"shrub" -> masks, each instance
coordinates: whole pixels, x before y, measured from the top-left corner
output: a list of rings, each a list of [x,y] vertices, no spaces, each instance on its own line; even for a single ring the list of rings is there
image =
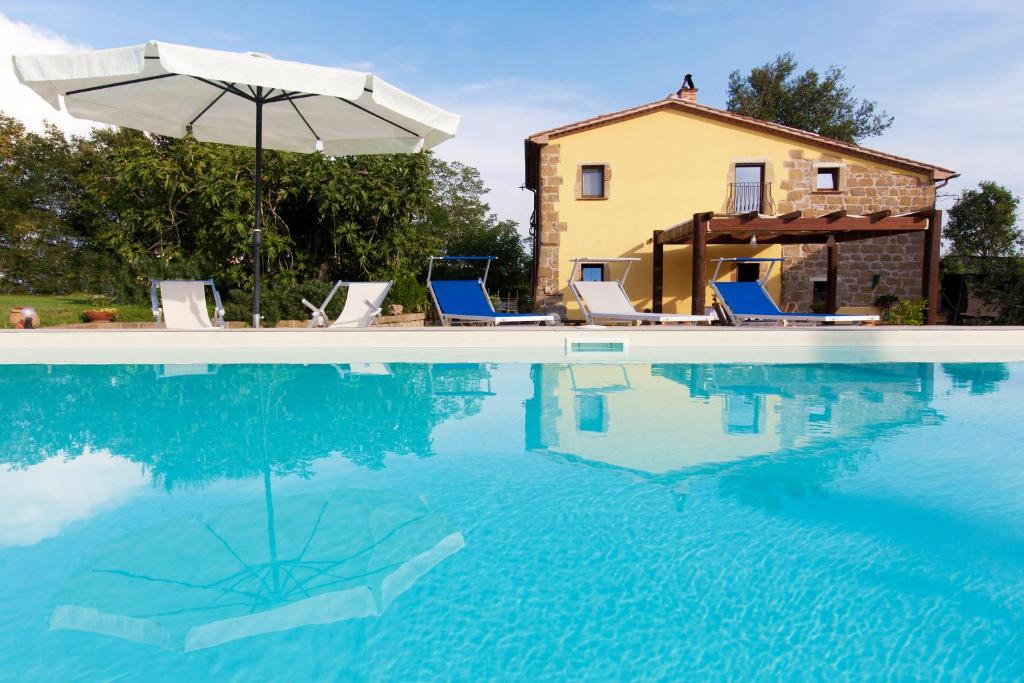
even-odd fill
[[[925,320],[927,305],[927,300],[919,299],[921,300],[900,300],[891,306],[887,319],[888,324],[901,325],[923,325]]]
[[[426,286],[413,275],[402,275],[396,277],[386,299],[384,307],[386,312],[388,304],[398,304],[402,305],[406,313],[422,313],[427,311],[429,306],[429,296]]]
[[[304,320],[309,318],[311,313],[301,302],[303,298],[317,305],[321,304],[333,285],[320,281],[314,280],[296,284],[283,282],[269,283],[261,289],[261,306],[262,324],[268,327],[273,326],[281,320]],[[251,322],[252,312],[252,290],[232,289],[224,299],[225,316],[227,320]],[[344,293],[339,292],[327,308],[328,317],[334,317],[338,315],[344,302]]]

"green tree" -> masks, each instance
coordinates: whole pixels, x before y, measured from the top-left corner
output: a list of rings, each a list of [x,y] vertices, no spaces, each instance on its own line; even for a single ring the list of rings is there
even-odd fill
[[[773,61],[754,68],[746,76],[737,70],[730,74],[727,107],[729,111],[797,128],[838,140],[857,143],[866,138],[879,135],[892,125],[893,117],[878,108],[877,102],[857,99],[853,94],[854,87],[847,85],[844,69],[834,66],[830,67],[822,74],[812,68],[797,74],[798,65],[791,53],[783,53]]]
[[[229,319],[247,319],[252,289],[251,235],[254,204],[253,149],[151,135],[128,129],[106,128],[68,139],[54,127],[41,134],[28,133],[18,121],[0,115],[0,289],[46,293],[92,291],[118,295],[122,301],[145,300],[150,277],[214,278],[226,298]],[[423,282],[429,255],[443,253],[488,253],[500,257],[489,282],[496,292],[525,294],[528,265],[525,248],[515,222],[498,220],[482,198],[487,191],[474,168],[440,161],[429,154],[341,157],[268,151],[263,162],[264,243],[262,253],[264,312],[269,323],[281,317],[306,317],[300,298],[320,299],[334,280],[393,279],[396,284],[388,301],[421,311],[428,300]]]
[[[124,265],[137,293],[144,294],[147,277],[214,277],[230,295],[229,316],[244,319],[252,287],[251,234],[254,203],[253,184],[254,153],[252,149],[153,136],[130,130],[107,129],[75,142],[82,169],[78,179],[82,189],[74,218]],[[428,254],[438,249],[435,238],[422,224],[431,197],[427,155],[391,155],[332,158],[316,154],[270,152],[265,153],[263,175],[265,306],[268,321],[305,315],[299,299],[321,296],[330,280],[400,278],[421,269]],[[320,283],[315,292],[302,283]]]
[[[522,305],[526,303],[529,295],[530,258],[526,243],[515,221],[499,219],[482,197],[488,192],[477,169],[458,162],[448,162],[432,156],[430,174],[433,185],[432,201],[427,213],[427,221],[433,234],[437,236],[446,255],[486,255],[498,257],[492,264],[488,279],[488,290],[492,293],[518,297]],[[457,266],[444,267],[457,270]]]
[[[1020,252],[1024,244],[1024,234],[1018,222],[1017,211],[1020,200],[1010,190],[992,181],[983,181],[977,188],[963,191],[949,212],[949,220],[943,231],[951,244],[950,251],[944,262],[950,270],[964,274],[968,279],[970,292],[998,312],[997,322],[1008,324],[1024,324],[1024,255]]]
[[[944,236],[952,243],[949,254],[951,262],[961,262],[1006,257],[1018,256],[1024,243],[1024,236],[1017,222],[1017,212],[1020,200],[1009,189],[992,181],[982,181],[976,189],[964,190],[948,213],[948,221],[944,229]]]
[[[30,132],[18,121],[0,113],[0,291],[63,293],[84,289],[100,290],[106,278],[106,267],[87,234],[82,233],[68,218],[77,200],[76,163],[73,147],[55,127],[49,126],[40,134]]]

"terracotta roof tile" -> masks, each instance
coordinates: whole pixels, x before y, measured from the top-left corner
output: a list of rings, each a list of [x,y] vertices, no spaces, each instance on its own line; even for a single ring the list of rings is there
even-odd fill
[[[659,110],[671,108],[757,130],[763,131],[843,153],[918,172],[930,174],[934,179],[941,180],[957,175],[953,170],[837,140],[795,128],[742,115],[705,105],[683,101],[674,97],[664,99],[627,109],[609,113],[536,133],[530,136],[529,140],[535,142],[546,142],[550,139],[595,128],[644,115]]]

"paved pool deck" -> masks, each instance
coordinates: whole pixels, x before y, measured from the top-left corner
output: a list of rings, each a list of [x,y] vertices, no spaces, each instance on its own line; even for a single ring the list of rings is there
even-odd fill
[[[454,327],[341,329],[334,330],[286,329],[179,331],[148,329],[84,330],[70,329],[0,330],[0,364],[238,363],[439,362],[556,362],[577,361],[620,362],[1024,362],[1024,327],[717,327],[643,327],[518,326],[514,327]]]

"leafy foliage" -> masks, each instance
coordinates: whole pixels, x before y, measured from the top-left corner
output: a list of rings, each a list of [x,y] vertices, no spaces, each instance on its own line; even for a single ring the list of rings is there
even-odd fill
[[[220,478],[241,479],[263,474],[310,476],[315,460],[337,454],[370,469],[382,469],[388,455],[430,456],[433,428],[444,422],[478,413],[484,397],[475,388],[489,377],[489,369],[479,365],[393,364],[386,375],[360,374],[343,365],[230,365],[210,367],[206,374],[168,376],[164,366],[28,366],[0,368],[0,417],[18,437],[0,455],[0,466],[26,467],[53,457],[73,458],[92,449],[107,449],[142,465],[167,490],[194,488]],[[100,420],[95,409],[100,405],[108,407]]]
[[[889,309],[885,319],[887,323],[895,325],[924,325],[927,309],[927,301],[922,299],[913,300],[907,299],[896,301]]]
[[[477,170],[457,162],[449,163],[433,158],[430,176],[434,186],[434,199],[428,211],[428,221],[441,244],[445,255],[485,255],[498,257],[491,265],[488,277],[488,289],[490,293],[518,297],[522,303],[529,295],[530,256],[526,244],[514,221],[498,219],[483,198],[487,190]],[[479,276],[479,266],[464,267],[474,278]],[[450,270],[458,266],[445,265]]]
[[[100,291],[109,282],[109,258],[97,252],[89,235],[67,220],[78,201],[78,187],[76,181],[79,165],[72,146],[55,127],[49,127],[41,134],[27,132],[19,121],[0,115],[0,292],[13,291],[64,293],[81,290]]]
[[[944,229],[944,235],[951,243],[950,257],[963,263],[965,259],[970,260],[1017,256],[1024,245],[1024,235],[1017,223],[1017,211],[1020,200],[1008,189],[992,181],[982,181],[977,188],[963,191],[949,212],[949,219]]]
[[[162,137],[126,129],[106,128],[68,140],[52,126],[41,135],[27,132],[18,121],[0,114],[0,291],[36,293],[101,292],[128,302],[146,300],[149,278],[214,278],[223,293],[230,319],[248,319],[252,286],[251,233],[255,206],[253,149]],[[501,258],[491,283],[504,291],[526,292],[528,265],[525,248],[514,221],[499,221],[482,198],[487,190],[475,169],[424,154],[339,157],[266,151],[263,166],[263,308],[268,324],[282,317],[306,318],[301,298],[320,301],[334,280],[396,280],[388,303],[400,303],[412,312],[428,306],[423,280],[429,255],[464,251],[493,253]]]
[[[984,181],[975,189],[964,190],[950,210],[948,222],[944,229],[945,237],[950,240],[951,250],[944,262],[951,270],[968,275],[971,293],[999,312],[997,322],[1015,324],[1024,323],[1024,256],[1021,252],[1024,245],[1024,232],[1018,222],[1017,215],[1020,199],[1006,188],[992,181]]]
[[[798,65],[792,53],[783,53],[773,61],[754,68],[745,76],[738,70],[730,74],[727,107],[729,111],[797,128],[838,140],[857,143],[866,138],[879,135],[892,125],[893,117],[878,108],[877,102],[857,99],[853,94],[853,87],[846,84],[846,77],[843,68],[831,66],[822,74],[811,68],[797,75]]]

